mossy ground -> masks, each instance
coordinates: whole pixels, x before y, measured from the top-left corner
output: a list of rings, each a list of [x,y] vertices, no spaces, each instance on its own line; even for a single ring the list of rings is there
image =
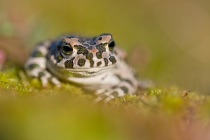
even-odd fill
[[[88,140],[122,140],[139,139],[143,140],[158,139],[174,139],[178,140],[195,139],[209,139],[209,117],[210,113],[209,109],[210,103],[210,98],[207,96],[198,95],[198,94],[182,90],[175,87],[163,89],[156,88],[145,91],[139,91],[138,95],[134,96],[126,96],[122,98],[116,99],[106,104],[101,103],[97,104],[93,102],[94,97],[90,94],[86,94],[86,92],[79,87],[76,87],[69,84],[63,84],[62,88],[60,89],[50,86],[44,89],[42,89],[38,80],[29,80],[22,69],[15,66],[10,66],[0,73],[0,139],[3,140],[17,139],[24,140],[49,140],[79,140],[83,139]]]

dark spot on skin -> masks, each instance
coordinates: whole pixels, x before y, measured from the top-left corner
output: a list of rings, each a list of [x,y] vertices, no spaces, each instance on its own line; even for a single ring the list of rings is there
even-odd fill
[[[109,59],[112,63],[112,64],[116,63],[116,60],[114,56],[110,56]]]
[[[65,68],[73,68],[73,61],[69,60],[65,61],[64,65],[65,63]]]
[[[107,45],[107,43],[102,43],[104,44],[100,44],[95,47],[100,51],[98,52],[105,52],[106,50],[105,45]]]
[[[73,64],[74,66],[73,61],[75,58],[74,56],[73,58],[72,58],[69,60],[65,61],[64,65],[65,63],[65,68],[73,68]]]
[[[116,75],[116,76],[120,81],[124,81],[131,85],[131,86],[135,86],[134,85],[131,80],[127,79],[123,79],[120,75]]]
[[[39,51],[34,51],[36,52],[32,53],[32,57],[44,57],[44,55]]]
[[[60,55],[58,55],[56,58],[57,62],[59,62],[64,58]]]
[[[119,97],[119,95],[117,91],[116,91],[111,94],[115,97]]]
[[[104,58],[105,66],[108,66],[108,59],[106,58]]]
[[[86,56],[86,57],[88,60],[92,60],[93,56],[93,54],[92,53],[88,53]]]
[[[101,52],[97,52],[96,55],[97,58],[100,59],[102,58],[102,53]]]
[[[119,87],[122,89],[124,93],[128,93],[128,88],[124,86]]]
[[[39,72],[38,76],[41,77],[45,76],[45,73],[43,72]]]
[[[121,81],[123,81],[123,79],[120,75],[116,75],[117,78]]]
[[[94,65],[94,61],[92,60],[90,60],[90,67],[93,67]]]
[[[98,68],[102,63],[103,62],[98,62],[97,64]]]
[[[81,54],[85,55],[88,54],[88,50],[84,47],[80,45],[75,45],[74,47],[78,49],[77,54]]]
[[[79,49],[83,46],[80,45],[74,45],[74,48]]]
[[[36,68],[40,66],[37,64],[30,64],[29,66],[28,64],[28,69],[31,70],[35,69]]]
[[[84,66],[86,61],[85,59],[79,59],[78,62],[79,67],[80,66]]]
[[[115,43],[116,42],[112,41],[107,45],[109,46],[109,50],[112,51],[113,51],[113,50],[115,46]]]
[[[125,81],[131,85],[131,86],[135,86],[134,85],[131,80],[125,79],[123,80]]]

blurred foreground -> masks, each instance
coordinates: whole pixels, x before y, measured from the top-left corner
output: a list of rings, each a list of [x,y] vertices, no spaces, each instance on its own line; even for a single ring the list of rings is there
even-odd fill
[[[154,140],[206,140],[210,139],[210,124],[209,120],[210,114],[209,110],[210,106],[210,98],[206,96],[200,96],[194,93],[179,90],[175,88],[163,89],[152,89],[147,92],[140,92],[138,96],[127,96],[120,99],[116,99],[106,104],[95,104],[91,95],[86,93],[77,87],[72,86],[64,83],[62,89],[57,89],[49,86],[47,89],[41,89],[39,81],[32,81],[30,85],[24,74],[21,70],[15,70],[14,67],[4,74],[0,74],[0,139],[3,140],[48,140],[46,139],[55,140],[83,140]]]

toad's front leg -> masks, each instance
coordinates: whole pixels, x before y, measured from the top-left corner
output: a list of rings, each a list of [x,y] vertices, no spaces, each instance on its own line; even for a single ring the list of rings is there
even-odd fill
[[[58,87],[62,86],[61,85],[60,81],[49,72],[47,70],[47,65],[46,67],[47,61],[47,57],[46,57],[48,53],[48,49],[50,45],[50,43],[49,41],[45,41],[37,45],[37,46],[26,63],[25,66],[26,73],[31,77],[34,78],[38,78],[41,82],[43,87],[46,87],[48,84],[50,82],[57,86]]]

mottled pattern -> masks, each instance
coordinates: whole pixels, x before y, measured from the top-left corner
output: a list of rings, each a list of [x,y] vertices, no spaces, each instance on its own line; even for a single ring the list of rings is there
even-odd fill
[[[42,43],[37,45],[31,56],[26,63],[25,67],[27,74],[31,77],[39,78],[45,87],[50,82],[60,87],[60,80],[69,81],[90,90],[94,90],[97,96],[96,101],[102,101],[102,100],[106,102],[116,97],[120,97],[126,94],[134,94],[137,89],[139,81],[135,78],[132,69],[123,61],[124,56],[120,56],[119,54],[125,54],[119,51],[121,50],[116,48],[115,42],[110,34],[103,34],[97,37],[89,38],[77,36],[67,36],[63,37],[50,41],[46,41]]]

